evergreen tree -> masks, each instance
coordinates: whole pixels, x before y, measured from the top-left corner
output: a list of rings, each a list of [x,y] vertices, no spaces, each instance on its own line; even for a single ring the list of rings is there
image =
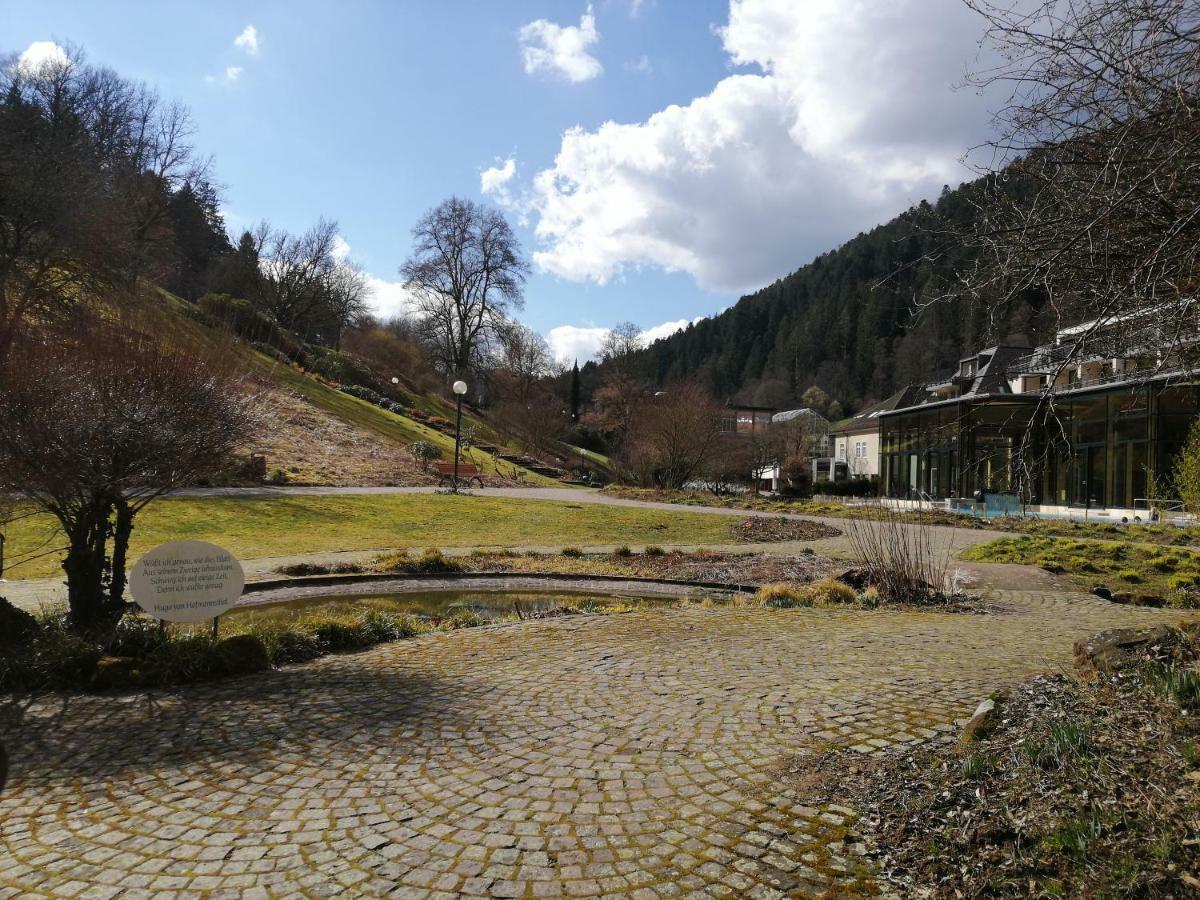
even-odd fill
[[[581,396],[580,373],[577,358],[573,365],[571,377],[570,394],[570,400],[571,418],[573,422],[577,422],[579,418],[579,412],[581,404]]]

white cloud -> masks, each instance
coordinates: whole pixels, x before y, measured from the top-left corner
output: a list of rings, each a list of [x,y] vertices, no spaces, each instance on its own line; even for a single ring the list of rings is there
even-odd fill
[[[577,26],[562,26],[541,18],[520,28],[519,36],[525,73],[532,74],[544,71],[558,74],[573,82],[583,82],[599,76],[604,68],[588,49],[599,41],[599,36],[590,4]]]
[[[375,315],[385,320],[393,317],[413,314],[416,309],[416,303],[412,295],[404,286],[403,282],[385,280],[368,274],[366,278],[369,292],[368,303]]]
[[[331,254],[336,262],[340,263],[346,260],[351,252],[351,245],[340,235],[336,235],[334,239],[334,245]]]
[[[62,47],[53,41],[34,41],[19,56],[17,62],[18,67],[28,72],[35,72],[46,65],[60,65],[69,62],[68,54]]]
[[[623,65],[626,71],[636,74],[651,74],[653,71],[653,65],[648,56],[644,54],[635,60],[629,60]]]
[[[546,336],[547,342],[556,360],[569,365],[577,359],[582,362],[591,359],[597,358],[599,351],[611,329],[599,327],[562,325],[550,329]],[[683,319],[665,322],[642,331],[643,344],[648,344],[682,330],[688,326],[705,318],[701,316],[691,320]]]
[[[700,316],[693,319],[682,319],[666,322],[643,331],[642,336],[645,343],[649,344],[683,330],[689,325],[700,321],[706,317]]]
[[[257,30],[254,25],[249,24],[234,38],[234,45],[239,48],[252,55],[257,55],[259,48],[259,39]]]
[[[220,76],[208,75],[205,76],[205,81],[210,84],[215,84],[230,85],[237,81],[245,69],[240,66],[227,66]]]
[[[508,186],[516,174],[516,159],[511,156],[498,164],[482,170],[480,177],[480,190],[485,195],[492,196],[502,199],[508,197]]]
[[[556,360],[563,363],[570,364],[577,360],[581,362],[596,357],[605,338],[610,330],[606,328],[564,325],[551,328],[546,335],[547,343]]]
[[[536,220],[536,266],[565,278],[603,283],[630,267],[649,266],[688,273],[704,288],[732,293],[759,287],[866,228],[890,218],[911,203],[969,176],[960,155],[988,134],[987,100],[972,92],[953,90],[975,58],[982,21],[956,0],[731,0],[728,25],[717,32],[732,64],[755,70],[733,73],[687,105],[672,105],[637,123],[606,122],[594,131],[575,126],[564,134],[553,166],[536,174],[524,201]]]

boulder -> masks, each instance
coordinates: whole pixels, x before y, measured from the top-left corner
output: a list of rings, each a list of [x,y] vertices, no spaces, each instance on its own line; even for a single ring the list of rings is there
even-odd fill
[[[1143,628],[1123,628],[1104,631],[1076,642],[1074,646],[1075,667],[1082,672],[1110,673],[1134,667],[1143,660],[1169,651],[1180,643],[1180,633],[1165,625]]]
[[[38,626],[35,618],[30,614],[14,606],[5,599],[0,596],[0,645],[15,645],[23,642],[35,632]]]
[[[969,743],[987,736],[993,730],[999,719],[996,701],[992,698],[987,698],[978,705],[971,717],[963,726],[960,738],[962,742]]]
[[[265,645],[258,637],[248,634],[241,634],[221,639],[215,647],[225,673],[232,675],[248,674],[265,670],[271,667],[270,657]]]

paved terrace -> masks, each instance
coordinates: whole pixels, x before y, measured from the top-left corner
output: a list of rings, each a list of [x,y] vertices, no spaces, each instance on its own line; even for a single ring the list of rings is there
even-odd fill
[[[1000,591],[991,614],[697,608],[546,620],[437,634],[262,674],[167,692],[44,698],[5,728],[16,778],[0,802],[0,896],[362,896],[447,897],[632,896],[791,896],[835,889],[861,865],[847,810],[835,797],[817,801],[794,794],[781,774],[799,749],[845,747],[864,754],[928,738],[965,715],[989,692],[1036,671],[1068,666],[1071,640],[1105,627],[1170,620],[1172,613],[1116,606],[1081,594]]]

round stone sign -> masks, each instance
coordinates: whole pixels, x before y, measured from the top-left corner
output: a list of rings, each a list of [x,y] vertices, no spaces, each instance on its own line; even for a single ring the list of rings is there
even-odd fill
[[[239,562],[228,550],[204,541],[180,541],[160,545],[142,556],[135,566],[130,577],[130,589],[135,600],[149,615],[168,621],[180,623],[195,623],[215,618],[233,606],[241,595],[245,582],[244,572]]]

